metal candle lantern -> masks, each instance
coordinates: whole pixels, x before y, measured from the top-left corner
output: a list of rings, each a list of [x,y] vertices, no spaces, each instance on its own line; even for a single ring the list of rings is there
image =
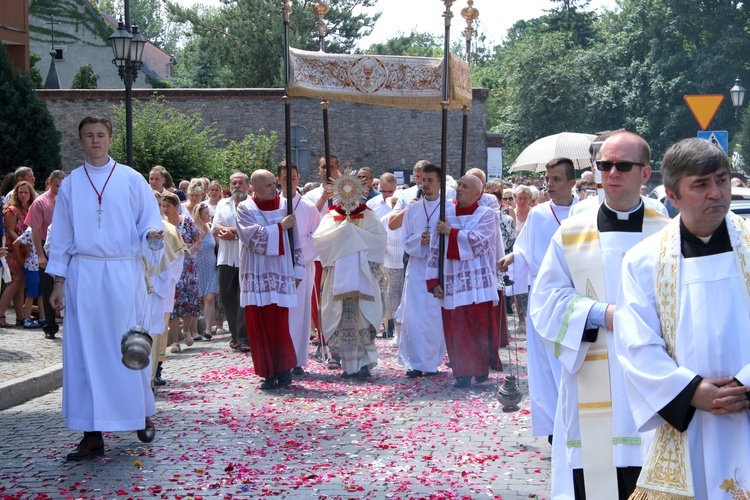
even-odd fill
[[[150,358],[153,340],[145,328],[141,326],[134,326],[123,335],[121,341],[121,345],[122,361],[123,365],[132,370],[140,370],[148,366]]]

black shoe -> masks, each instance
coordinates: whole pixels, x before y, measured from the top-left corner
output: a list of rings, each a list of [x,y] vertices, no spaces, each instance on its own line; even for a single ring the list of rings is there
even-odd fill
[[[237,349],[239,352],[244,353],[250,353],[251,351],[251,349],[249,345],[245,344],[240,344]]]
[[[137,436],[140,441],[144,443],[149,443],[153,441],[156,434],[156,430],[154,425],[148,416],[145,420],[145,428],[137,431]]]
[[[154,386],[164,386],[168,383],[160,376],[156,376],[153,381]]]
[[[275,390],[277,387],[277,381],[275,377],[268,377],[270,378],[265,378],[264,382],[260,385],[260,389],[266,391]]]
[[[371,374],[368,368],[365,366],[360,369],[357,373],[353,375],[354,378],[361,379],[367,379],[371,377]]]
[[[207,332],[203,332],[202,335],[205,340],[210,340],[214,337],[213,336],[212,334]]]
[[[460,388],[462,389],[470,387],[471,379],[470,375],[469,377],[456,377],[456,382],[455,382],[453,387],[456,388]]]
[[[480,384],[488,380],[489,376],[488,375],[484,375],[482,376],[475,376],[474,378],[476,383],[479,384]]]
[[[83,438],[74,451],[66,455],[66,461],[78,461],[103,455],[104,453],[104,444],[100,432],[98,437],[92,436],[85,433]]]
[[[287,387],[291,385],[292,381],[291,371],[287,370],[276,375],[276,384],[277,388],[283,388]]]
[[[345,379],[354,378],[356,374],[350,374],[346,372],[344,372],[341,374],[341,378]]]
[[[305,373],[304,369],[302,367],[298,366],[296,367],[294,367],[291,372],[294,375],[304,375]]]
[[[421,377],[425,374],[421,371],[419,370],[408,370],[405,375],[409,378],[414,378]]]
[[[56,339],[55,334],[53,333],[45,333],[44,336],[45,339],[54,340]]]
[[[427,377],[430,377],[439,375],[439,371],[435,371],[437,372],[423,372],[423,375]]]

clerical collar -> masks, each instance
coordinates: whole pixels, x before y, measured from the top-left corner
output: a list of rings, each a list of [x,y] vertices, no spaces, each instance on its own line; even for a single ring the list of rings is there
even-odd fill
[[[631,214],[632,214],[643,206],[643,201],[639,198],[639,203],[634,207],[627,212],[619,211],[615,210],[608,206],[606,199],[602,205],[605,207],[612,213],[620,220],[628,220]]]
[[[684,258],[691,258],[715,255],[732,251],[731,244],[725,218],[710,237],[707,242],[690,232],[685,226],[682,220],[680,220],[680,228],[681,252]]]
[[[83,165],[88,169],[89,173],[98,173],[107,172],[114,166],[116,162],[109,156],[109,161],[101,166],[94,166],[86,161]]]
[[[599,232],[642,232],[644,212],[645,212],[642,200],[638,207],[627,213],[614,211],[603,203],[600,206],[597,220],[597,224]],[[626,214],[628,217],[624,219],[620,218],[622,214]]]
[[[464,216],[473,214],[478,207],[478,201],[475,201],[470,207],[463,208],[458,204],[456,200],[454,200],[456,212],[456,216]]]
[[[251,197],[260,210],[265,211],[277,210],[280,206],[280,198],[277,194],[274,199],[261,201],[255,196]]]

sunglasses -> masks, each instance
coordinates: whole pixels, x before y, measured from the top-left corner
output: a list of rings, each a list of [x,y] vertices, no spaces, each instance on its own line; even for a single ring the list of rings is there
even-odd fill
[[[619,162],[603,161],[596,161],[595,163],[598,170],[603,171],[610,171],[614,166],[618,172],[625,173],[630,172],[634,166],[642,167],[646,165],[638,162],[623,161]]]
[[[505,201],[512,201],[513,199],[513,197],[503,197],[502,200]]]

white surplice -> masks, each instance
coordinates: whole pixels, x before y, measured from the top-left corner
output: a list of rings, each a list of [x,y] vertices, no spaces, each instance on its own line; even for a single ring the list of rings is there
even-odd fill
[[[297,288],[297,306],[289,308],[289,327],[297,358],[298,366],[306,366],[308,361],[311,325],[311,298],[314,285],[315,267],[314,262],[318,255],[313,242],[312,237],[320,222],[320,215],[314,204],[303,198],[300,194],[296,193],[293,199],[294,213],[296,217],[296,233],[301,240],[302,254],[305,270],[305,277]]]
[[[624,261],[618,302],[624,305],[615,312],[615,329],[619,332],[616,343],[617,353],[624,369],[635,421],[640,431],[650,431],[666,423],[658,412],[675,399],[695,376],[712,377],[733,376],[744,385],[750,385],[750,318],[742,289],[746,284],[746,278],[738,269],[732,252],[686,259],[679,256],[680,276],[675,349],[677,362],[666,352],[656,301],[655,269],[659,256],[661,233],[644,241],[629,252]],[[750,496],[750,415],[747,410],[737,414],[717,415],[697,409],[687,428],[695,500],[728,500]],[[736,487],[743,496],[733,497],[730,490]]]
[[[439,198],[432,202],[423,198],[407,207],[402,226],[402,239],[404,251],[410,255],[406,271],[401,307],[403,315],[402,330],[398,348],[399,362],[409,370],[417,370],[436,373],[444,358],[446,348],[441,313],[441,303],[427,289],[425,284],[426,280],[427,262],[430,246],[421,244],[422,233],[427,230],[433,236],[439,216]]]
[[[457,231],[456,241],[459,259],[444,258],[444,297],[441,304],[444,309],[451,310],[466,305],[490,302],[494,305],[498,304],[496,246],[499,240],[497,233],[499,231],[496,214],[493,210],[487,207],[479,206],[469,215],[456,216],[456,203],[447,203],[445,212],[446,222]],[[438,279],[439,234],[433,229],[430,240],[430,254],[428,258],[426,280]],[[445,252],[448,256],[450,249],[450,237],[446,236]]]
[[[296,226],[293,228],[294,238],[294,260],[290,257],[289,232],[281,229],[281,220],[287,215],[286,198],[279,198],[279,208],[274,210],[260,210],[253,197],[249,197],[237,206],[237,230],[240,241],[239,260],[240,306],[245,307],[251,305],[260,307],[272,304],[287,308],[295,307],[297,303],[297,290],[295,279],[305,279],[305,273],[302,254],[302,244]]]
[[[545,345],[534,326],[527,307],[526,333],[528,356],[528,376],[533,436],[552,435],[562,367]],[[544,257],[553,236],[563,220],[567,219],[571,206],[559,206],[550,201],[532,208],[528,215],[524,229],[516,239],[513,250],[514,256],[514,273],[529,275],[531,287],[530,294],[534,294],[534,284]]]
[[[142,255],[153,265],[158,265],[163,251],[150,251],[146,238],[149,231],[162,231],[161,217],[153,192],[141,174],[110,159],[104,167],[86,166],[90,179],[82,167],[75,169],[61,184],[53,217],[54,234],[51,239],[49,261],[46,271],[49,275],[65,277],[65,333],[63,337],[63,415],[71,429],[83,431],[117,431],[143,429],[146,416],[154,415],[156,409],[150,385],[151,367],[132,371],[121,363],[120,341],[123,334],[138,323],[144,322],[146,293]],[[91,182],[101,194],[101,206]]]

